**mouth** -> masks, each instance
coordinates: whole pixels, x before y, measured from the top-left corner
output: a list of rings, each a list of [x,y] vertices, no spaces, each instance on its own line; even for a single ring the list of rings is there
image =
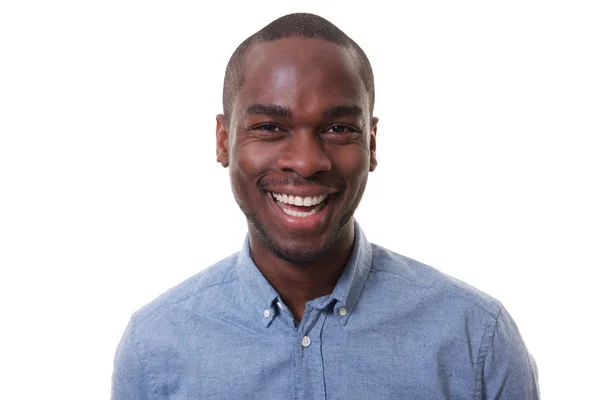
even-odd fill
[[[305,196],[296,196],[291,194],[272,192],[266,192],[267,196],[274,206],[277,215],[287,227],[298,229],[298,228],[305,229],[314,228],[323,223],[329,213],[335,194],[316,194]]]

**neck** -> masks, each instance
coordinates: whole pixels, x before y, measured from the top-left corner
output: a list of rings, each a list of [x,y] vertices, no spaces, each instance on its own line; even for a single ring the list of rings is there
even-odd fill
[[[250,229],[250,251],[253,260],[263,275],[280,295],[282,299],[292,312],[296,320],[300,321],[304,313],[305,303],[316,298],[327,295],[332,293],[348,261],[352,250],[354,239],[354,225],[351,220],[342,230],[337,240],[327,251],[324,255],[309,263],[298,264],[279,258],[271,251],[260,237]]]

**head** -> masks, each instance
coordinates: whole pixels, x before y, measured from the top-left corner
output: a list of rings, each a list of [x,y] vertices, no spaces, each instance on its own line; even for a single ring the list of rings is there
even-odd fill
[[[337,249],[335,244],[353,239],[353,215],[363,195],[369,172],[376,168],[375,145],[377,119],[373,117],[374,95],[373,74],[367,57],[357,44],[327,20],[311,14],[291,14],[278,19],[244,41],[233,54],[227,67],[223,92],[223,114],[217,115],[217,161],[229,168],[233,195],[248,219],[250,239],[282,259],[298,264],[309,263]]]

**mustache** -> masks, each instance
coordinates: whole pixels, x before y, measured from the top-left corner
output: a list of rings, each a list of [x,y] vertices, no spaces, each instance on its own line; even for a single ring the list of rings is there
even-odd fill
[[[340,182],[335,182],[322,176],[317,175],[309,178],[304,178],[296,174],[292,174],[278,178],[266,178],[261,180],[259,184],[261,188],[277,186],[290,186],[307,187],[314,186],[322,188],[339,189],[345,186]]]

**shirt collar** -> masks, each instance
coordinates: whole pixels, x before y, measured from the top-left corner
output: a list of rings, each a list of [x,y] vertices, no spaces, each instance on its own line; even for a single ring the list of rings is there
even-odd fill
[[[256,318],[261,318],[266,326],[270,325],[273,319],[275,313],[274,304],[279,295],[262,274],[252,259],[250,253],[249,237],[246,235],[242,249],[239,254],[236,267],[238,276],[243,290],[252,307],[256,312]]]
[[[355,220],[355,235],[354,246],[350,258],[335,287],[331,297],[337,301],[334,307],[335,314],[340,318],[340,322],[345,325],[354,308],[366,282],[371,269],[372,255],[372,249],[371,245],[367,240],[363,232]]]
[[[321,297],[310,302],[314,308],[323,308],[335,300],[334,312],[344,326],[345,325],[354,308],[367,279],[371,268],[372,254],[371,246],[357,222],[354,221],[355,238],[350,258],[331,295]],[[262,319],[265,326],[269,326],[278,310],[275,305],[280,296],[262,274],[251,258],[249,240],[247,234],[237,261],[236,269],[242,287],[247,297],[256,311],[256,317]]]

